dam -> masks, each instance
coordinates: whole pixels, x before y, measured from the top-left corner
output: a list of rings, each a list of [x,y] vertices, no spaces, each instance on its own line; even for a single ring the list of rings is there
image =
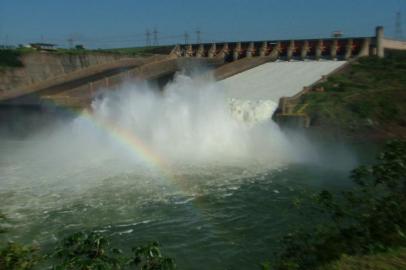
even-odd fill
[[[57,104],[74,108],[85,108],[89,106],[99,88],[112,88],[129,79],[150,80],[163,84],[171,78],[176,72],[198,66],[205,66],[213,70],[214,76],[217,80],[221,80],[264,64],[276,61],[316,61],[314,65],[322,68],[325,60],[346,61],[370,55],[384,57],[386,50],[406,50],[406,42],[385,38],[383,27],[376,27],[375,36],[367,37],[331,38],[291,40],[248,41],[244,42],[228,42],[205,44],[176,45],[171,50],[166,47],[161,51],[168,54],[162,54],[140,59],[118,59],[63,74],[52,76],[48,79],[35,82],[16,85],[12,87],[0,84],[0,106],[40,106],[45,103]]]

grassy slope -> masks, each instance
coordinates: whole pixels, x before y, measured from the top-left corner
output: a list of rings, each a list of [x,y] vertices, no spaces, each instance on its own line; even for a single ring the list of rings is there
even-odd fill
[[[155,54],[169,54],[173,48],[175,46],[169,45],[167,46],[158,46],[144,47],[124,48],[111,49],[101,50],[97,50],[100,52],[106,52],[124,54],[134,56],[139,56]]]
[[[366,134],[371,133],[381,136],[406,136],[406,52],[391,52],[384,60],[373,57],[364,58],[360,59],[341,72],[332,76],[325,82],[321,83],[313,88],[324,87],[324,92],[313,91],[304,95],[296,108],[297,110],[306,106],[304,110],[311,118],[311,125],[341,131],[345,133]]]
[[[125,48],[103,49],[97,49],[93,50],[83,49],[64,49],[60,48],[54,53],[63,54],[68,54],[75,55],[89,53],[102,53],[115,54],[131,56],[147,56],[155,54],[169,54],[173,47],[174,46],[152,46],[148,47],[135,47]]]
[[[351,257],[349,256],[343,256],[339,261],[335,262],[328,266],[318,269],[321,270],[406,270],[406,248],[401,248],[403,249],[393,250],[386,253],[366,256]]]

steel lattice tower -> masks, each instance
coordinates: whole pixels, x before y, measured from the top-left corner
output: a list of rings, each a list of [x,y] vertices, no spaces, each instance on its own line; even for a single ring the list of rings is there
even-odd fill
[[[159,45],[158,42],[158,32],[156,28],[154,28],[153,33],[153,44],[154,46],[158,46]]]

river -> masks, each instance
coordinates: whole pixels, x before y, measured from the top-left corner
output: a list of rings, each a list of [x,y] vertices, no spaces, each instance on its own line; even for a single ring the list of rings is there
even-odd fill
[[[179,269],[254,269],[260,263],[270,258],[277,249],[280,237],[299,224],[303,225],[308,221],[293,208],[292,202],[303,193],[326,189],[338,190],[350,187],[349,170],[364,159],[364,148],[339,142],[317,142],[301,134],[286,134],[272,121],[257,117],[262,111],[255,113],[248,123],[230,112],[230,102],[219,85],[209,80],[180,75],[161,92],[144,83],[128,83],[118,91],[104,93],[92,103],[93,113],[78,114],[65,108],[70,116],[19,140],[9,136],[0,139],[0,209],[9,219],[10,231],[1,238],[26,243],[36,241],[49,248],[64,235],[81,230],[95,230],[112,238],[113,244],[124,250],[154,240],[161,242],[163,253],[175,259]],[[231,105],[239,114],[238,103],[234,101]],[[270,107],[260,103],[268,114]]]

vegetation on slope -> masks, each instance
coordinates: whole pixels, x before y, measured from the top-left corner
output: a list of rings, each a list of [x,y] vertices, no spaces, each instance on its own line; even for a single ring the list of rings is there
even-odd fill
[[[285,236],[282,241],[281,250],[272,264],[264,265],[263,269],[290,270],[298,270],[319,269],[332,270],[353,260],[361,264],[367,257],[345,257],[349,256],[360,256],[387,252],[394,248],[400,248],[401,255],[397,256],[398,265],[406,264],[404,251],[406,246],[406,141],[394,141],[387,144],[384,151],[380,155],[376,164],[360,167],[354,170],[351,175],[356,187],[353,190],[334,195],[328,191],[323,191],[313,197],[312,209],[319,213],[317,220],[313,220],[314,227],[308,229],[302,228]],[[381,261],[381,265],[386,264],[390,265],[394,262],[393,254],[389,253],[370,257]],[[358,269],[374,269],[367,266]],[[306,217],[312,217],[307,210]]]
[[[390,136],[406,136],[406,52],[388,52],[387,57],[383,59],[372,57],[361,58],[351,64],[341,72],[330,77],[325,81],[313,87],[313,91],[303,95],[295,109],[300,110],[310,116],[312,126],[327,127],[333,130],[338,130],[349,134],[354,133],[362,134],[375,133],[380,134],[385,137]]]
[[[114,49],[96,50],[102,52],[106,52],[122,54],[133,56],[146,56],[154,54],[169,54],[173,48],[175,46],[169,45],[165,46],[158,46],[140,47],[120,48]]]
[[[3,67],[21,67],[24,65],[23,64],[20,59],[21,52],[17,50],[11,49],[0,49],[0,68]]]
[[[124,48],[102,49],[93,49],[77,48],[67,49],[63,48],[59,48],[52,53],[61,54],[76,55],[96,53],[114,54],[130,56],[134,57],[137,56],[149,56],[155,54],[169,54],[173,47],[174,46],[151,46],[147,47],[134,47]]]
[[[402,249],[391,250],[384,253],[380,253],[372,255],[356,256],[348,256],[344,255],[340,260],[329,265],[321,268],[319,270],[370,270],[402,270],[406,269],[406,248],[400,248]]]

